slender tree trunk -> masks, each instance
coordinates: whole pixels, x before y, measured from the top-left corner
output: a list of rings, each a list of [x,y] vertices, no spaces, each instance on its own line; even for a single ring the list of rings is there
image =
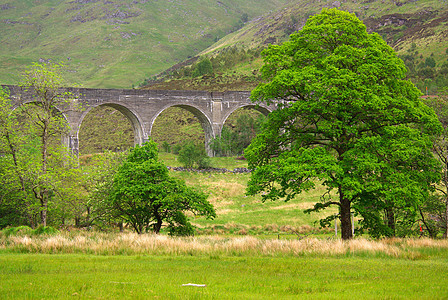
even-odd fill
[[[154,233],[158,234],[159,233],[162,226],[163,221],[162,217],[159,212],[159,210],[158,210],[160,206],[157,206],[153,208],[153,210],[154,218],[156,219],[156,223],[154,225]]]
[[[46,174],[47,170],[48,158],[47,150],[48,146],[48,125],[49,125],[47,120],[44,120],[43,125],[43,129],[41,138],[42,140],[42,150],[41,148],[42,156],[42,170],[43,174]]]
[[[353,238],[352,232],[351,213],[351,204],[350,200],[345,197],[343,192],[342,191],[340,187],[339,189],[340,201],[341,206],[340,207],[340,211],[341,231],[342,239],[344,240],[348,240]]]
[[[48,157],[47,151],[48,145],[48,129],[49,123],[48,119],[44,119],[43,122],[43,129],[41,139],[42,137],[42,175],[46,175],[47,171]],[[47,221],[48,199],[48,190],[45,186],[41,192],[40,191],[41,199],[41,218],[42,224],[43,226],[47,226]]]
[[[46,189],[40,191],[39,192],[38,187],[33,187],[33,192],[35,196],[35,198],[39,200],[41,209],[39,214],[42,226],[46,226],[47,222],[47,209],[48,205],[47,190],[44,190]]]
[[[445,224],[446,228],[445,229],[444,238],[448,239],[448,194],[445,200],[446,207],[445,214]]]
[[[41,204],[42,208],[41,213],[41,220],[42,224],[44,227],[47,226],[47,214],[48,204],[48,200],[45,194],[46,194],[46,191],[44,191],[42,197]]]
[[[422,221],[425,227],[431,238],[432,238],[436,237],[434,236],[434,232],[432,231],[430,225],[429,227],[425,219],[422,209],[419,206],[419,210],[421,217]]]

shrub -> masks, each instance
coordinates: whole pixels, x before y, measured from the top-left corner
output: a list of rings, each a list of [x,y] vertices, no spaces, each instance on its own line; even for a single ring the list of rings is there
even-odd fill
[[[38,226],[33,232],[34,235],[50,235],[55,234],[59,232],[58,230],[50,226]]]
[[[179,151],[179,155],[178,158],[179,162],[183,164],[187,168],[191,168],[195,166],[195,165],[200,169],[206,168],[210,167],[210,160],[206,153],[203,145],[195,143],[192,141],[188,141],[184,143]]]

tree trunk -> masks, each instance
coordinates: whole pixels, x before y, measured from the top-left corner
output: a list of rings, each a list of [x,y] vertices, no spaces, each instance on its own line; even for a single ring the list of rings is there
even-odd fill
[[[48,200],[44,194],[43,197],[41,204],[42,204],[41,219],[42,224],[45,228],[47,225],[47,216]]]
[[[154,231],[157,235],[159,233],[162,226],[162,220],[159,218],[157,218],[157,221],[155,225],[154,223]]]
[[[159,210],[160,206],[155,206],[153,210],[154,218],[156,219],[156,223],[154,225],[154,233],[158,234],[159,233],[162,226],[163,220],[161,215],[160,214],[158,208]]]
[[[351,215],[351,203],[344,195],[340,188],[339,187],[340,203],[341,203],[340,210],[341,231],[342,239],[344,240],[348,240],[353,238],[352,230]]]
[[[392,234],[391,235],[391,236],[395,236],[395,217],[393,209],[391,206],[387,206],[385,210],[386,213],[386,217],[387,225],[390,229]]]
[[[44,226],[48,225],[47,224],[47,209],[48,205],[47,190],[38,191],[38,187],[33,187],[33,192],[36,198],[39,200],[41,208],[39,215],[41,220],[41,224]]]
[[[446,200],[445,198],[446,203],[444,204],[446,204],[445,217],[445,224],[446,228],[445,229],[444,238],[448,239],[448,194]]]

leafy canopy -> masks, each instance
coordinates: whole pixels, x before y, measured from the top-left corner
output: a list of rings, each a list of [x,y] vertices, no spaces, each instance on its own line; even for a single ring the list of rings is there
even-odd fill
[[[420,92],[405,78],[406,67],[377,33],[368,34],[365,26],[355,15],[334,9],[324,9],[321,13],[310,17],[301,31],[291,35],[290,40],[282,45],[272,45],[263,52],[265,63],[261,70],[263,81],[252,93],[252,101],[276,102],[280,108],[270,114],[262,133],[255,138],[245,153],[250,168],[254,169],[248,188],[248,194],[263,193],[263,200],[291,199],[297,194],[314,188],[318,180],[327,190],[313,210],[319,210],[332,205],[338,205],[342,229],[342,239],[352,238],[350,214],[352,210],[362,218],[377,221],[364,223],[366,229],[379,230],[383,212],[389,210],[392,215],[403,208],[412,212],[405,218],[413,216],[417,204],[424,199],[430,183],[437,180],[437,166],[431,154],[431,135],[440,129],[440,124],[432,111],[420,101]],[[321,223],[327,226],[333,217],[329,217]]]
[[[156,143],[150,140],[142,146],[137,146],[131,150],[126,160],[119,168],[114,178],[113,187],[113,192],[110,199],[113,206],[117,211],[119,216],[131,225],[138,234],[151,228],[157,234],[164,223],[167,223],[170,234],[189,235],[193,233],[193,229],[184,213],[188,211],[196,215],[212,218],[216,216],[213,207],[207,200],[208,196],[187,186],[183,181],[170,177],[167,167],[158,160],[158,155]]]

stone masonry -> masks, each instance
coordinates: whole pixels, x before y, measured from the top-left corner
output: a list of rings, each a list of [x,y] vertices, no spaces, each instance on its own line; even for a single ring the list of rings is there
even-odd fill
[[[64,142],[74,154],[78,155],[79,144],[78,135],[83,119],[93,108],[103,105],[112,107],[119,111],[129,119],[133,127],[135,144],[142,144],[150,137],[153,124],[158,115],[168,108],[174,106],[183,108],[191,112],[197,117],[201,124],[205,134],[206,147],[208,154],[212,155],[211,151],[207,146],[211,139],[220,135],[225,122],[232,112],[243,107],[252,107],[266,115],[277,107],[273,105],[269,106],[262,103],[256,104],[249,100],[250,92],[245,91],[239,92],[233,91],[223,92],[189,91],[148,90],[126,89],[98,89],[76,88],[65,88],[64,90],[72,92],[75,98],[72,102],[64,107],[58,108],[66,119],[70,127],[70,132]],[[23,104],[34,101],[31,94],[25,93],[17,86],[3,86],[9,89],[14,109]]]

